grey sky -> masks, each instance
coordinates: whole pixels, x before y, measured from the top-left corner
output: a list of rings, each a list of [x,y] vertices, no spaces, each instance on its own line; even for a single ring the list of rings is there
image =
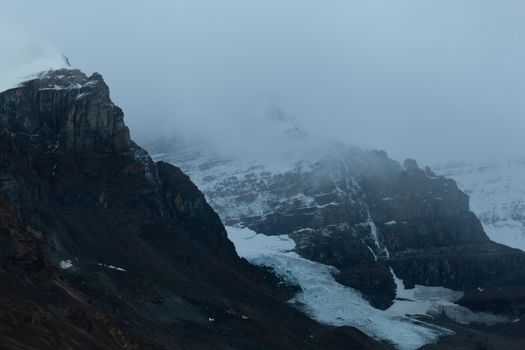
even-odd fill
[[[310,133],[338,138],[366,148],[383,148],[396,159],[412,157],[429,164],[451,160],[479,160],[497,157],[525,157],[523,136],[525,129],[525,2],[521,0],[345,0],[172,0],[161,1],[57,0],[37,1],[18,0],[3,3],[0,20],[9,19],[31,33],[33,40],[51,45],[68,55],[73,65],[87,72],[101,71],[112,90],[113,99],[124,109],[133,136],[141,140],[168,133],[174,127],[201,131],[212,140],[234,145],[248,142],[241,132],[259,125],[261,116],[269,106],[280,106]],[[6,34],[16,38],[18,30]]]

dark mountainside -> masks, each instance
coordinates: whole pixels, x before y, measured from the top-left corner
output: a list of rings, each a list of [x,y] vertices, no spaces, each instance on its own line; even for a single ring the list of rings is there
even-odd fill
[[[420,169],[415,161],[409,159],[402,165],[388,158],[384,151],[364,151],[338,144],[325,154],[308,157],[287,169],[274,171],[263,164],[247,164],[240,172],[238,163],[229,159],[213,158],[201,150],[168,141],[153,144],[150,149],[155,159],[163,159],[177,164],[195,180],[226,225],[240,225],[267,235],[288,234],[297,244],[296,250],[302,257],[337,267],[340,273],[335,276],[338,282],[361,291],[375,307],[386,309],[392,304],[396,289],[390,267],[409,289],[412,285],[442,286],[464,292],[464,297],[458,303],[475,311],[483,311],[507,315],[515,323],[496,327],[467,328],[447,321],[437,322],[457,331],[458,335],[451,340],[447,339],[437,348],[447,348],[451,345],[498,349],[514,342],[517,349],[525,344],[521,336],[525,306],[525,252],[489,241],[476,215],[469,210],[469,197],[459,189],[454,180],[435,175],[430,169]]]
[[[319,156],[315,155],[285,170],[274,172],[261,166],[247,166],[240,172],[236,163],[226,160],[211,161],[200,153],[167,143],[160,148],[151,147],[155,157],[178,164],[193,177],[226,224],[246,226],[257,232],[269,235],[288,234],[297,244],[296,251],[303,257],[337,267],[342,272],[335,277],[339,282],[362,291],[372,304],[381,309],[389,308],[395,296],[395,286],[390,267],[409,288],[415,284],[445,287],[466,292],[460,303],[475,310],[510,314],[517,317],[525,313],[525,252],[489,241],[477,216],[469,210],[469,197],[457,187],[454,180],[435,175],[430,169],[420,169],[415,161],[409,159],[402,165],[388,158],[384,151],[364,151],[338,144]],[[243,211],[237,208],[256,208]]]
[[[238,257],[219,218],[187,176],[174,166],[163,162],[154,163],[146,152],[130,140],[122,111],[111,102],[108,88],[98,73],[88,77],[76,70],[53,71],[0,95],[0,348],[5,349],[269,349],[316,349],[329,347],[333,349],[381,349],[385,347],[351,327],[334,328],[320,325],[285,303],[293,292],[268,271],[252,266]],[[410,274],[410,264],[398,265],[403,274]],[[424,278],[425,274],[415,274],[414,281]],[[400,247],[409,244],[399,240]]]

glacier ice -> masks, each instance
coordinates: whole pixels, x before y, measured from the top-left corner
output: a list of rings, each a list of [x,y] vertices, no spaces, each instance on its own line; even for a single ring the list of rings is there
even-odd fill
[[[314,319],[322,323],[338,326],[350,325],[357,328],[374,338],[392,343],[400,350],[411,350],[435,341],[441,336],[451,334],[451,331],[402,316],[389,314],[373,307],[365,300],[359,292],[336,282],[333,276],[338,271],[334,267],[311,261],[303,258],[293,251],[295,244],[287,235],[271,236],[256,233],[247,228],[227,227],[228,236],[235,246],[238,253],[252,263],[271,267],[288,281],[301,287],[301,291],[290,301]]]

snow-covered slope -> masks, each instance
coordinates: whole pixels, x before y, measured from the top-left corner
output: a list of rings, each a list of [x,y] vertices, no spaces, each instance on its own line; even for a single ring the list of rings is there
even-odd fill
[[[179,166],[186,173],[190,175],[193,180],[206,195],[209,202],[219,213],[226,224],[236,224],[242,219],[248,217],[258,217],[263,218],[274,210],[275,206],[289,207],[297,205],[306,210],[310,209],[315,210],[332,203],[318,197],[313,192],[311,196],[300,183],[315,172],[320,177],[326,166],[320,159],[330,162],[335,160],[331,153],[337,150],[327,147],[304,156],[285,159],[272,159],[271,163],[257,159],[253,160],[225,158],[190,148],[176,153],[152,153],[153,160],[162,160]],[[333,195],[348,198],[347,191],[356,194],[357,190],[355,181],[346,169],[341,169],[339,174],[331,175],[329,180],[333,188],[329,189]],[[296,179],[286,179],[287,174],[296,176]],[[284,188],[278,188],[277,184],[283,184],[287,191],[283,192]],[[343,191],[339,186],[345,186]]]
[[[516,161],[478,165],[464,165],[444,167],[438,170],[440,174],[455,179],[459,187],[470,196],[470,208],[478,216],[491,240],[500,243],[523,250],[525,250],[525,161]]]

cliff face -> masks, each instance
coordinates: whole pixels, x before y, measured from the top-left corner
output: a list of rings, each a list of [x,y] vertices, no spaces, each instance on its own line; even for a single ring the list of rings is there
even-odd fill
[[[0,291],[6,303],[15,295],[14,290],[21,288],[27,293],[16,296],[19,304],[41,310],[42,318],[25,320],[6,334],[6,347],[19,348],[29,347],[54,348],[64,343],[54,335],[55,327],[76,341],[70,348],[110,348],[141,347],[150,349],[197,348],[317,348],[326,341],[332,340],[336,347],[373,348],[381,346],[358,331],[347,327],[336,329],[320,326],[283,302],[291,294],[272,273],[252,266],[238,257],[219,218],[189,178],[173,165],[153,162],[147,153],[130,140],[121,110],[110,101],[108,88],[99,74],[88,77],[76,70],[62,70],[48,73],[19,87],[0,94],[0,184],[4,217],[1,223],[3,260],[2,271],[8,281]],[[28,259],[37,270],[21,268],[17,263],[18,249],[31,253]],[[10,321],[0,317],[1,329],[9,328]],[[47,304],[39,299],[42,293],[53,296]],[[22,335],[36,330],[30,340]],[[81,331],[84,337],[72,336]]]
[[[109,97],[109,88],[104,82],[102,76],[96,73],[89,77],[76,70],[61,70],[42,75],[39,79],[25,82],[21,88],[12,89],[2,93],[1,118],[2,131],[21,136],[38,137],[43,141],[60,145],[60,150],[74,153],[110,151],[125,151],[129,146],[130,141],[129,132],[123,121],[123,113],[121,109],[113,104]]]
[[[525,255],[521,251],[489,241],[477,216],[469,210],[469,197],[457,188],[455,181],[436,175],[428,169],[423,170],[408,161],[402,169],[382,180],[373,174],[363,177],[362,183],[369,199],[371,215],[378,224],[378,229],[391,256],[384,259],[405,282],[409,287],[415,283],[426,285],[442,285],[457,290],[465,291],[468,296],[476,295],[479,301],[487,299],[475,307],[491,311],[491,296],[486,293],[486,288],[496,287],[502,290],[521,290],[523,283],[522,277],[525,273]],[[516,299],[522,303],[525,295],[521,292],[516,292],[509,300],[505,311],[520,314],[520,307],[516,307]],[[498,307],[492,310],[499,312],[504,310]]]
[[[477,309],[520,314],[524,300],[523,280],[517,276],[525,276],[525,253],[489,241],[477,217],[469,209],[469,197],[457,187],[455,181],[436,175],[429,169],[420,169],[415,161],[409,159],[402,165],[388,158],[384,151],[364,151],[338,144],[328,146],[279,168],[263,162],[246,162],[210,156],[209,152],[177,144],[170,146],[165,144],[163,149],[152,146],[154,157],[178,164],[193,178],[227,225],[240,225],[268,235],[287,234],[297,243],[296,251],[305,258],[334,266],[341,272],[335,278],[341,283],[361,291],[375,307],[386,309],[392,304],[396,288],[390,268],[409,288],[414,285],[443,286],[467,293],[461,303]],[[514,296],[508,299],[482,293],[489,287],[507,290]]]

